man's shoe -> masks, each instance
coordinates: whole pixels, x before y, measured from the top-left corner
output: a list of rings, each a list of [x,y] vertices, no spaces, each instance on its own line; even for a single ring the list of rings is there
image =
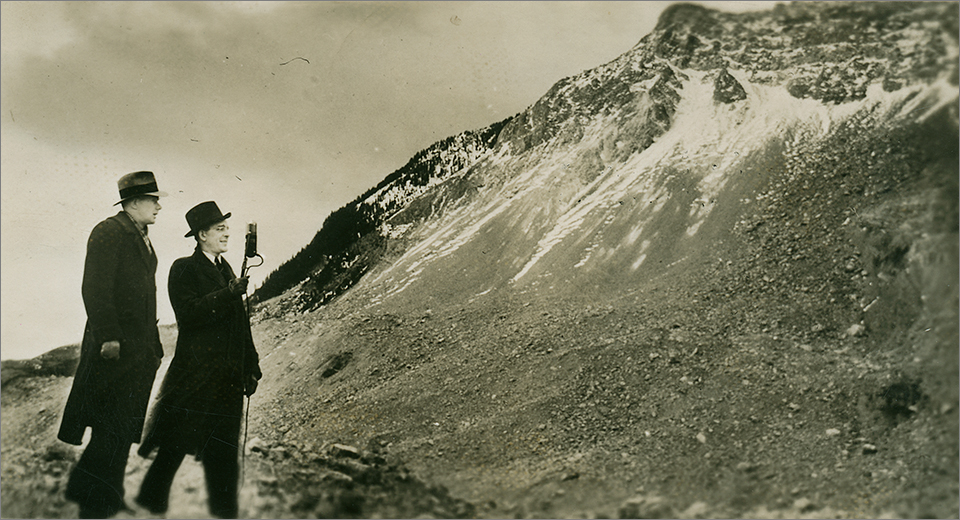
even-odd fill
[[[114,515],[110,514],[107,510],[97,507],[87,507],[81,506],[78,514],[78,518],[83,519],[105,519]]]
[[[130,514],[135,514],[135,511],[124,503],[123,504],[110,507],[105,507],[101,505],[95,506],[87,506],[81,505],[78,515],[80,519],[90,519],[94,518],[99,519],[107,519],[116,516],[118,513],[123,512]]]
[[[136,511],[124,502],[118,513],[123,512],[131,515],[135,515]]]
[[[143,499],[139,496],[135,497],[135,502],[149,511],[153,514],[157,515],[161,515],[165,513],[168,509],[167,504],[157,504],[151,503]]]

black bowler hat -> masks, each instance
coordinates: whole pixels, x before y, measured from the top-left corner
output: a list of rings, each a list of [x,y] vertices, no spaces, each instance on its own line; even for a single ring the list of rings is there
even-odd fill
[[[119,204],[128,199],[139,196],[153,196],[160,197],[168,195],[165,192],[159,191],[156,180],[153,173],[149,171],[139,171],[131,173],[125,175],[119,179],[118,185],[120,200],[113,205]]]
[[[190,231],[184,237],[189,237],[195,235],[198,231],[206,229],[212,225],[223,221],[230,217],[231,213],[222,214],[217,204],[213,201],[208,201],[199,204],[190,209],[185,216],[187,222],[190,227]]]

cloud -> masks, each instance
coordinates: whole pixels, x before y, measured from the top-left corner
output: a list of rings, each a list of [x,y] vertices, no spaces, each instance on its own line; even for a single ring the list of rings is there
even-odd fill
[[[27,2],[1,2],[0,7],[0,39],[2,50],[2,61],[19,60],[27,61],[36,57],[50,57],[63,47],[70,45],[76,37],[75,31],[65,18],[60,4],[56,2],[33,3]]]
[[[359,174],[365,184],[378,181],[416,151],[454,133],[484,126],[516,113],[537,99],[554,81],[594,64],[595,58],[558,52],[557,38],[584,40],[571,48],[590,48],[611,35],[622,41],[626,23],[622,3],[602,4],[499,3],[495,9],[481,3],[388,2],[384,3],[321,2],[287,3],[271,8],[198,2],[69,2],[49,9],[73,37],[55,51],[4,67],[3,105],[17,113],[19,123],[44,140],[128,149],[163,149],[234,168],[276,169],[277,173],[338,170]],[[557,70],[560,61],[577,61],[585,65],[559,74]],[[621,43],[610,46],[609,59],[626,50]],[[583,28],[583,20],[592,17],[592,31]],[[458,26],[450,22],[455,15],[462,21]],[[376,147],[382,154],[368,154]]]

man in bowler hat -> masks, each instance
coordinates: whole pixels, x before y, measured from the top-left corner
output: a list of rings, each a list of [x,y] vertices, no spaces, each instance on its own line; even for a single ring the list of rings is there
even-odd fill
[[[148,235],[148,226],[154,224],[161,207],[158,198],[166,194],[159,191],[153,172],[140,171],[121,176],[118,183],[121,211],[96,225],[88,238],[82,285],[82,296],[87,316],[78,367],[65,407],[58,435],[59,440],[80,446],[87,427],[91,428],[90,440],[71,472],[65,491],[66,498],[79,504],[79,518],[108,518],[125,508],[123,483],[130,446],[140,440],[152,385],[163,354],[157,325],[155,274],[158,261]]]
[[[204,469],[210,512],[215,517],[236,518],[238,511],[238,444],[241,425],[244,395],[251,396],[256,389],[261,375],[248,317],[242,298],[248,286],[248,277],[237,278],[222,254],[228,251],[229,228],[227,221],[231,214],[222,214],[215,201],[207,201],[187,211],[186,218],[190,231],[184,236],[196,239],[196,248],[193,255],[176,260],[171,267],[168,283],[169,294],[179,330],[176,352],[163,382],[138,453],[146,458],[158,447],[158,452],[143,481],[136,502],[156,514],[166,513],[172,481],[185,456],[191,454],[201,461]]]

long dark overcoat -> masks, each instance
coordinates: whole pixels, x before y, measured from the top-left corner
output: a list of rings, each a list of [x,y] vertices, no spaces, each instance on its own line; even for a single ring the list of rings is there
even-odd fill
[[[116,433],[122,439],[132,442],[139,442],[142,432],[152,385],[163,354],[156,320],[156,289],[155,278],[157,259],[128,215],[122,211],[96,225],[88,238],[82,286],[82,294],[87,316],[77,371],[66,403],[58,436],[64,442],[80,445],[86,428],[91,427],[99,431]],[[108,341],[120,341],[120,356],[118,360],[103,359],[100,354],[101,344]]]
[[[241,425],[243,394],[243,378],[251,374],[259,380],[261,373],[251,333],[249,318],[241,296],[232,294],[227,285],[235,276],[228,264],[225,277],[198,247],[192,256],[178,259],[172,265],[168,281],[169,295],[176,316],[179,332],[175,354],[163,382],[138,453],[145,458],[158,446],[199,456],[212,435],[227,442],[238,439]]]

